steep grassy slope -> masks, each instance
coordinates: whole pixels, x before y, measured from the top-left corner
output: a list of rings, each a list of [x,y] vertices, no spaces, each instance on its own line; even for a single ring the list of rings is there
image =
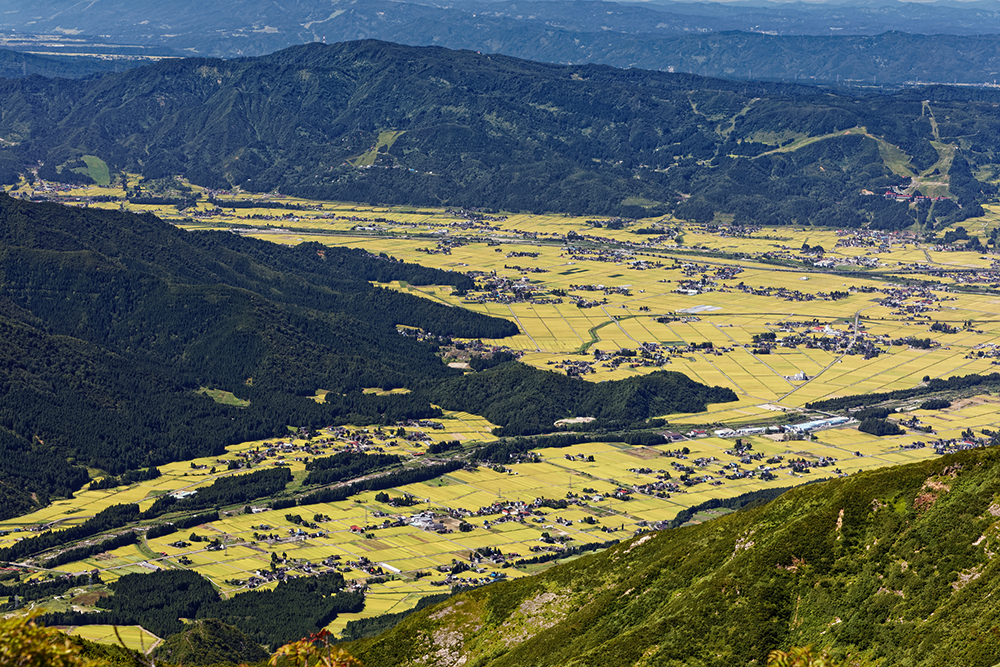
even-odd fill
[[[795,488],[766,506],[729,515],[701,525],[642,536],[600,554],[555,567],[542,575],[474,590],[415,614],[385,635],[347,645],[369,667],[413,665],[668,665],[763,665],[769,650],[809,644],[831,648],[835,654],[896,665],[995,665],[1000,646],[1000,615],[994,602],[1000,583],[996,553],[1000,544],[1000,450],[973,450],[931,461]]]
[[[952,194],[971,203],[995,190],[972,179],[973,167],[993,163],[1000,130],[1000,113],[993,104],[996,93],[950,89],[858,97],[794,85],[730,82],[683,75],[595,66],[555,66],[475,53],[367,41],[333,45],[309,44],[256,59],[229,61],[197,59],[165,62],[92,81],[22,80],[0,82],[6,112],[0,119],[0,137],[11,142],[4,179],[13,178],[12,159],[55,167],[89,154],[100,157],[113,168],[140,171],[150,178],[182,173],[202,185],[281,191],[319,198],[395,203],[469,205],[521,210],[638,214],[674,210],[687,219],[709,219],[713,212],[737,214],[741,222],[830,224],[848,228],[873,218],[883,226],[907,226],[914,220],[881,220],[886,203],[858,197],[861,191],[908,184],[908,175],[933,172],[941,157],[930,141],[938,140],[956,155],[945,169]],[[652,202],[650,210],[627,204],[638,199]],[[882,151],[892,151],[893,165],[886,164]],[[378,143],[391,130],[394,142]]]

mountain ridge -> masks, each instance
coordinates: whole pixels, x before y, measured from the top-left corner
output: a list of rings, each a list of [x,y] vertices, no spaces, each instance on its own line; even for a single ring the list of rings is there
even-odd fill
[[[0,30],[10,25],[9,43],[19,49],[71,52],[130,53],[159,48],[159,55],[186,54],[227,58],[262,55],[304,43],[376,39],[420,46],[436,45],[566,64],[596,63],[744,79],[752,78],[852,83],[865,86],[923,81],[985,83],[995,78],[1000,13],[986,6],[972,7],[891,3],[868,7],[863,3],[839,6],[652,3],[632,5],[610,2],[470,2],[443,5],[381,0],[334,2],[325,7],[297,0],[278,6],[258,0],[245,0],[222,8],[197,3],[103,2],[70,8],[53,1],[14,8],[5,14]],[[19,36],[18,31],[41,32],[36,37]],[[63,40],[53,47],[49,41],[61,34]],[[147,45],[140,47],[116,46],[108,43]],[[907,32],[905,38],[889,36]]]
[[[10,143],[0,177],[10,183],[29,165],[41,160],[51,172],[86,155],[98,155],[115,171],[125,169],[153,178],[182,174],[206,187],[274,191],[310,198],[417,205],[470,206],[519,211],[552,211],[644,217],[669,213],[703,223],[717,213],[761,221],[855,227],[869,221],[889,230],[914,225],[916,213],[860,194],[920,186],[909,179],[927,176],[962,206],[989,200],[997,187],[975,176],[997,170],[1000,116],[992,105],[1000,93],[984,89],[939,88],[883,94],[857,94],[789,83],[740,82],[598,65],[560,66],[437,47],[411,47],[369,40],[327,46],[313,43],[255,59],[169,61],[88,81],[28,79],[0,81],[9,111],[0,122],[0,135]],[[944,205],[933,215],[955,222],[979,211]],[[937,133],[926,115],[925,99],[940,118]],[[906,162],[888,162],[882,150],[897,151]]]

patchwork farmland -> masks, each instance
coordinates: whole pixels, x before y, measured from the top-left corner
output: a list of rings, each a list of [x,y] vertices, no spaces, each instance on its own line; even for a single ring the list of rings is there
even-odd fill
[[[202,197],[192,206],[136,204],[188,229],[225,229],[291,245],[307,241],[363,248],[410,262],[473,274],[478,289],[458,296],[450,289],[394,283],[386,287],[516,321],[522,334],[504,340],[452,341],[443,347],[443,362],[464,365],[472,354],[511,351],[524,363],[600,382],[669,369],[709,385],[730,387],[740,399],[696,414],[669,415],[660,441],[632,445],[610,438],[550,448],[541,441],[528,456],[502,464],[475,461],[430,481],[356,493],[343,500],[272,509],[273,498],[222,509],[219,519],[48,569],[34,564],[31,577],[97,571],[104,586],[125,574],[170,568],[190,568],[209,578],[224,595],[277,584],[272,571],[301,575],[333,569],[359,585],[370,579],[364,612],[340,615],[329,627],[340,634],[350,620],[409,609],[423,596],[533,573],[557,558],[667,524],[685,510],[716,500],[937,456],[941,452],[978,444],[1000,428],[997,399],[986,385],[947,392],[948,407],[924,410],[922,397],[895,401],[890,419],[906,427],[904,434],[880,437],[861,431],[852,417],[800,435],[788,426],[833,417],[808,405],[839,397],[914,389],[936,379],[993,372],[1000,358],[1000,265],[992,251],[980,253],[922,236],[855,230],[697,226],[669,218],[632,221],[449,210],[378,207],[210,192],[177,183]],[[231,446],[225,456],[161,465],[158,478],[108,490],[86,490],[32,514],[0,523],[0,548],[44,527],[74,527],[111,505],[136,502],[143,511],[164,494],[185,494],[247,470],[230,469],[227,462],[258,453],[256,468],[286,466],[294,476],[283,497],[301,496],[308,461],[343,451],[397,454],[414,470],[427,462],[430,444],[459,443],[434,458],[455,460],[496,439],[490,423],[476,415],[446,411],[438,429],[404,426],[409,439],[364,423],[303,439],[298,435]],[[122,189],[94,187],[54,190],[45,196],[92,206],[119,206],[96,199]],[[1000,209],[965,224],[969,235],[988,236],[997,225]],[[43,190],[22,184],[13,195],[38,196]]]

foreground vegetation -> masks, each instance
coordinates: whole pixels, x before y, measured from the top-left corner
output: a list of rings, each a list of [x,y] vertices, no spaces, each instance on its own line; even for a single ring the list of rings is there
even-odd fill
[[[828,648],[838,660],[859,658],[887,664],[947,664],[960,655],[962,664],[992,666],[998,648],[992,597],[997,584],[991,540],[996,540],[997,477],[1000,457],[996,450],[981,450],[794,489],[764,507],[723,516],[707,524],[642,537],[536,576],[467,593],[411,616],[383,636],[350,644],[347,648],[371,667],[417,664],[438,652],[451,656],[449,663],[474,656],[484,665],[764,664],[772,648],[809,643]]]

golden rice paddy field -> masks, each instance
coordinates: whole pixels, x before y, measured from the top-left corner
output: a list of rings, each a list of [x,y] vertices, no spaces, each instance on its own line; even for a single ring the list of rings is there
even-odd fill
[[[147,653],[156,647],[162,640],[141,627],[137,626],[86,625],[63,628],[69,634],[100,643],[122,644],[127,648]]]
[[[367,558],[397,578],[372,588],[364,612],[339,617],[330,627],[339,632],[350,619],[409,609],[424,595],[441,592],[444,575],[436,570],[485,546],[528,557],[544,532],[565,537],[575,546],[628,537],[644,522],[664,521],[705,500],[932,457],[933,448],[905,449],[918,440],[959,438],[965,429],[1000,429],[1000,400],[985,395],[941,411],[908,411],[936,432],[877,438],[849,426],[817,432],[812,440],[780,442],[761,436],[743,438],[767,458],[833,459],[835,464],[801,475],[779,468],[774,480],[724,478],[734,440],[712,436],[715,429],[766,422],[825,398],[916,387],[923,379],[992,372],[1000,344],[1000,292],[955,290],[973,271],[989,284],[995,255],[950,251],[903,236],[874,238],[822,229],[766,228],[738,237],[668,219],[643,220],[621,230],[593,227],[587,219],[558,215],[510,215],[473,223],[458,212],[407,207],[387,208],[271,197],[267,200],[302,206],[303,210],[225,208],[226,197],[247,201],[248,196],[219,195],[220,209],[202,202],[180,214],[174,207],[142,207],[191,229],[242,229],[254,236],[283,244],[307,241],[363,248],[429,266],[527,282],[536,289],[536,303],[499,298],[473,302],[444,288],[392,284],[391,288],[516,321],[522,333],[510,339],[483,342],[522,351],[524,363],[551,369],[580,361],[592,362],[591,382],[618,379],[657,370],[625,363],[613,368],[594,361],[594,350],[611,352],[653,343],[674,348],[666,367],[703,383],[733,388],[740,400],[711,406],[706,413],[667,416],[675,431],[704,428],[709,433],[674,444],[642,448],[616,443],[592,443],[537,451],[541,462],[513,464],[501,471],[483,467],[388,491],[390,495],[411,494],[422,503],[402,510],[377,502],[373,491],[340,502],[223,516],[219,521],[60,567],[65,573],[99,569],[105,581],[155,568],[191,567],[211,579],[226,596],[243,589],[241,582],[269,565],[273,552],[297,563]],[[27,516],[0,523],[0,530],[76,525],[111,504],[137,502],[144,510],[161,494],[196,489],[230,473],[216,458],[161,465],[161,478],[110,491],[84,491]],[[572,492],[585,501],[531,521],[497,523],[498,514],[474,519],[472,532],[431,533],[413,525],[366,531],[351,528],[378,523],[375,512],[407,518],[421,511],[474,510],[499,502],[565,498]],[[654,482],[657,475],[677,474],[673,463],[687,464],[713,480],[661,497],[635,493],[628,502],[611,498],[615,489]],[[427,432],[435,440],[488,441],[492,425],[474,414],[446,413],[443,430]],[[316,537],[294,537],[287,514],[325,515]],[[760,352],[754,338],[773,333],[780,339],[794,332],[813,343]],[[939,271],[936,290],[905,289],[895,282],[915,272]],[[986,217],[964,223],[970,233],[982,235],[997,225],[1000,209],[990,209]],[[867,341],[879,349],[877,357],[846,353],[837,341]],[[305,462],[279,453],[266,463],[289,465],[299,486]],[[802,246],[823,246],[826,266],[803,264]],[[489,567],[474,576],[523,576],[538,569]],[[91,186],[61,194],[79,198],[121,191]],[[207,552],[189,533],[222,540],[224,550]],[[902,338],[931,339],[928,349],[888,343]],[[663,235],[637,235],[634,228],[663,225]],[[233,446],[230,455],[263,446],[263,441]],[[929,330],[934,321],[956,328],[955,334]],[[420,449],[403,444],[388,453],[421,454]],[[0,547],[24,536],[23,531],[0,536]],[[590,307],[577,307],[571,295],[600,302]],[[253,533],[277,534],[277,540],[258,539]],[[106,632],[95,625],[81,630],[95,635]],[[346,578],[368,576],[354,568]],[[687,446],[686,460],[672,454]],[[822,296],[842,292],[836,301]]]
[[[57,571],[77,573],[97,569],[106,583],[128,573],[186,566],[206,576],[227,596],[244,588],[233,584],[268,568],[272,552],[291,562],[318,564],[334,555],[344,562],[366,557],[389,573],[398,572],[397,580],[374,586],[364,612],[340,616],[329,628],[339,633],[349,620],[412,607],[420,597],[447,589],[434,585],[445,577],[434,569],[468,557],[470,550],[489,546],[528,557],[543,532],[569,537],[571,546],[629,537],[642,523],[669,520],[680,510],[716,497],[728,497],[771,486],[782,487],[828,476],[924,459],[933,455],[932,449],[901,449],[914,440],[910,435],[877,438],[850,428],[822,430],[813,441],[776,442],[766,437],[743,438],[766,457],[817,459],[822,456],[837,460],[835,465],[798,476],[782,470],[775,480],[725,480],[723,465],[736,460],[725,452],[734,445],[731,439],[700,437],[672,445],[634,447],[619,443],[587,443],[564,448],[536,450],[542,461],[509,465],[505,473],[482,467],[474,471],[456,471],[440,479],[389,490],[390,496],[408,492],[423,502],[403,510],[377,502],[373,491],[343,501],[249,514],[235,513],[204,525],[59,567]],[[376,524],[375,511],[405,517],[428,510],[441,514],[456,508],[474,510],[497,502],[566,497],[569,492],[582,497],[587,506],[548,511],[539,521],[495,523],[496,515],[470,520],[477,527],[469,533],[435,533],[410,525],[359,533],[351,527]],[[78,521],[112,502],[140,501],[143,505],[154,492],[208,483],[211,475],[185,476],[187,463],[164,467],[164,477],[113,493],[83,491],[75,498],[19,520],[22,524],[63,518]],[[916,411],[912,413],[934,427],[938,437],[958,437],[964,429],[1000,428],[996,402],[975,401],[943,411]],[[657,473],[674,472],[670,464],[678,461],[723,482],[720,486],[702,484],[664,499],[635,493],[627,503],[609,496],[616,488],[651,482]],[[288,532],[296,526],[284,517],[291,512],[308,519],[319,513],[329,518],[320,522],[322,537],[296,538]],[[501,568],[488,565],[475,577],[497,572],[513,577],[528,575],[537,568]],[[226,547],[220,551],[206,551],[204,542],[188,542],[192,533],[207,539],[219,538]],[[256,540],[254,532],[277,534],[277,541]],[[690,451],[684,460],[669,455],[683,445]],[[356,569],[344,575],[349,579],[368,576]],[[479,422],[481,439],[488,439],[487,423]],[[692,463],[701,458],[712,460],[702,466]],[[588,516],[597,520],[597,524],[582,523]],[[3,539],[15,539],[21,535],[14,532]],[[170,546],[179,540],[189,543],[181,546]],[[416,580],[417,572],[430,574]]]

